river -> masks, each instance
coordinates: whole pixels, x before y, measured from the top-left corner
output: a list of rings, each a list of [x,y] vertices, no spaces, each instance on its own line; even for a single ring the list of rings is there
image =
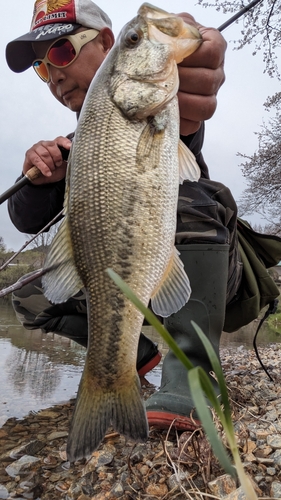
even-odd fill
[[[85,349],[74,342],[53,334],[42,334],[40,330],[27,331],[20,325],[16,318],[9,300],[0,299],[0,362],[1,378],[0,401],[0,427],[11,417],[22,418],[30,412],[35,412],[53,405],[67,401],[76,395],[85,359]],[[252,342],[258,324],[256,321],[232,334],[222,333],[221,346],[234,348],[242,345],[249,349],[253,349]],[[280,325],[271,330],[265,322],[258,336],[258,347],[271,343],[281,342]],[[157,342],[164,357],[168,349],[156,332],[150,327],[144,327],[143,332]],[[160,385],[161,369],[161,364],[148,374],[147,379],[156,386]]]

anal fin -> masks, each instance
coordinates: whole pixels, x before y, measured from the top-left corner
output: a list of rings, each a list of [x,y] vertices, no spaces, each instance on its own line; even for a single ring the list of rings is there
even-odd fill
[[[174,251],[162,280],[157,288],[151,298],[151,305],[155,314],[163,317],[167,317],[181,309],[189,299],[191,293],[191,289],[189,280],[184,269],[184,266],[179,256],[179,253],[175,247]]]
[[[201,172],[200,168],[193,153],[190,150],[180,139],[179,142],[178,152],[179,162],[179,181],[181,185],[185,179],[193,182],[197,182],[200,178]]]

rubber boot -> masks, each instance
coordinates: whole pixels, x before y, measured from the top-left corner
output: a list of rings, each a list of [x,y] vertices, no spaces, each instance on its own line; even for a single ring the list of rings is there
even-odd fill
[[[51,319],[40,328],[45,333],[52,332],[64,337],[68,338],[87,348],[88,338],[88,332],[87,315],[83,314],[78,315],[69,315]],[[138,346],[137,365],[137,369],[139,376],[143,376],[155,367],[160,361],[162,356],[158,349],[157,345],[142,333],[141,332]],[[77,335],[78,331],[80,335]]]
[[[192,292],[190,300],[180,311],[164,320],[164,325],[194,366],[201,366],[208,374],[212,369],[205,349],[191,323],[191,319],[199,326],[211,342],[218,356],[220,338],[224,322],[226,290],[228,275],[229,246],[225,244],[214,244],[198,244],[178,245],[178,249],[187,274],[190,280]],[[164,429],[169,428],[172,423],[178,430],[192,430],[197,428],[200,424],[194,408],[194,404],[188,387],[187,372],[184,366],[170,350],[166,356],[163,363],[162,376],[160,390],[151,396],[146,403],[146,408],[149,425]],[[213,386],[218,391],[218,387],[214,378],[210,376]]]

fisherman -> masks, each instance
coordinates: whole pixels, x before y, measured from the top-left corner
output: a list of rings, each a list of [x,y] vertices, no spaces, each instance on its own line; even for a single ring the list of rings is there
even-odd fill
[[[209,374],[211,368],[207,355],[190,322],[192,320],[198,324],[211,341],[217,353],[224,324],[226,304],[236,300],[242,273],[237,244],[237,208],[231,193],[224,185],[210,180],[208,169],[201,152],[204,138],[204,121],[210,118],[216,110],[217,93],[225,78],[223,65],[226,43],[218,30],[203,27],[195,22],[193,17],[186,13],[180,14],[185,21],[198,27],[204,40],[199,49],[179,65],[180,85],[178,95],[179,101],[181,138],[194,154],[201,169],[201,178],[198,183],[184,182],[179,189],[176,242],[191,283],[192,292],[191,299],[181,310],[164,321],[167,328],[194,365],[202,366]],[[10,42],[6,50],[7,63],[14,72],[23,72],[31,66],[60,103],[79,114],[92,78],[114,44],[114,38],[110,18],[92,0],[64,0],[57,3],[49,0],[36,0],[30,32]],[[8,208],[12,222],[20,232],[34,234],[40,230],[61,211],[64,199],[66,166],[62,150],[68,152],[73,134],[66,137],[59,136],[53,140],[42,140],[31,147],[26,153],[22,171],[24,175],[35,164],[43,174],[31,184],[24,187],[9,199]],[[64,304],[53,305],[43,295],[41,281],[37,279],[13,294],[13,304],[18,320],[28,329],[41,329],[44,333],[53,332],[71,339],[87,347],[87,311],[84,289]],[[149,424],[166,429],[172,422],[179,430],[193,429],[196,423],[190,415],[194,405],[188,388],[185,368],[170,350],[163,363],[161,387],[146,403]],[[161,356],[156,345],[141,333],[138,350],[137,367],[139,375],[144,375],[159,363]]]

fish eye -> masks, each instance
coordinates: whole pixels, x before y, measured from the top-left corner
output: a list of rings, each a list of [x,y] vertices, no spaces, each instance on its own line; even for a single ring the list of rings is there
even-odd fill
[[[130,30],[129,30],[126,36],[125,41],[127,46],[134,46],[138,43],[140,39],[140,35],[139,34],[136,30],[132,29]]]

